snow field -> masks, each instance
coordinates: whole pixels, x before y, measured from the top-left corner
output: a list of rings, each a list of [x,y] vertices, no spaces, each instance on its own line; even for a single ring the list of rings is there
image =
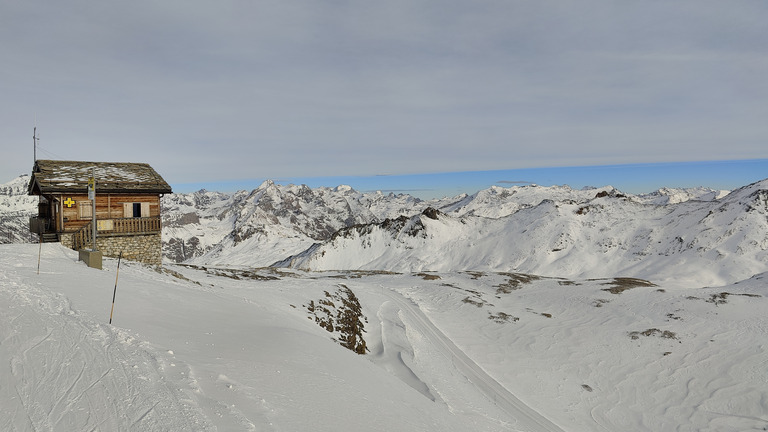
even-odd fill
[[[510,391],[566,430],[677,430],[682,431],[763,430],[768,427],[767,378],[763,373],[768,357],[768,321],[762,312],[768,292],[764,281],[754,280],[723,288],[666,290],[662,287],[637,287],[616,295],[605,291],[604,281],[538,280],[507,293],[498,293],[499,275],[486,274],[473,284],[465,277],[443,277],[442,282],[458,287],[449,297],[425,287],[414,288],[407,293],[417,304],[432,305],[427,314],[455,343]],[[723,291],[750,295],[729,295],[727,303],[717,305],[706,300]],[[516,317],[500,325],[489,317],[500,312]],[[664,330],[674,333],[674,339],[660,336]],[[648,336],[641,334],[650,329],[659,329]]]
[[[0,398],[3,402],[0,430],[166,430],[170,427],[181,430],[208,430],[207,421],[190,402],[166,370],[165,361],[129,333],[96,321],[72,307],[68,298],[57,289],[68,283],[78,284],[76,280],[66,280],[73,273],[66,270],[67,265],[75,266],[70,258],[64,258],[64,266],[36,274],[36,248],[5,246],[1,256],[3,270],[0,275],[0,352]],[[52,253],[57,259],[63,250],[58,248]]]
[[[125,261],[120,270],[113,326],[107,325],[117,262],[107,258],[102,272],[77,263],[76,252],[48,243],[43,246],[40,275],[36,275],[37,245],[0,245],[0,430],[286,430],[542,431],[662,430],[685,431],[756,431],[768,429],[768,352],[768,320],[765,315],[768,286],[763,275],[723,287],[701,288],[683,283],[650,285],[626,279],[561,279],[481,271],[436,273],[320,272],[274,269],[224,269],[169,265],[163,273]],[[311,319],[305,306],[341,284],[350,288],[358,297],[367,320],[365,336],[370,352],[362,357],[341,347]]]
[[[327,332],[308,319],[302,305],[337,285],[339,279],[283,276],[275,280],[240,280],[183,267],[173,269],[198,279],[194,282],[125,262],[120,270],[113,326],[107,325],[114,281],[116,261],[105,258],[105,271],[92,270],[77,262],[76,253],[55,245],[44,245],[41,276],[35,275],[37,246],[26,245],[0,246],[4,321],[0,356],[4,365],[19,364],[3,373],[2,390],[12,398],[18,391],[23,397],[13,404],[0,404],[1,416],[10,430],[317,430],[321,431],[394,430],[432,430],[461,431],[478,427],[482,430],[506,430],[495,418],[471,420],[450,413],[445,405],[433,402],[363,356],[356,355],[330,340]],[[42,304],[55,304],[58,298],[70,305],[61,309],[65,318],[47,322],[49,314],[20,328],[11,326],[21,316],[29,316]],[[37,343],[52,326],[75,342],[66,344],[69,350]],[[48,357],[48,361],[31,360],[22,341],[28,341]],[[39,301],[25,301],[17,292],[39,297]],[[57,370],[66,380],[50,378],[48,370]],[[83,352],[91,353],[80,359],[69,351]],[[124,340],[132,350],[111,339]],[[32,386],[29,375],[39,378]]]

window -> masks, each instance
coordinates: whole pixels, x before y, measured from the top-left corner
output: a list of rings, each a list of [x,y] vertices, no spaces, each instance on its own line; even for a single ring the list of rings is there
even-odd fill
[[[124,218],[139,217],[150,217],[149,203],[145,202],[141,203],[137,202],[138,203],[124,203]]]
[[[92,219],[92,201],[88,200],[77,201],[78,214],[78,218],[88,220]]]

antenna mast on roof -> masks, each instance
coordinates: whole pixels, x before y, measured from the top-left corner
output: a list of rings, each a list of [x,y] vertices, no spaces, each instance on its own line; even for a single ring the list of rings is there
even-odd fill
[[[33,131],[33,151],[34,161],[36,164],[37,159],[36,156],[36,152],[37,142],[40,138],[37,136],[36,129],[36,116]]]

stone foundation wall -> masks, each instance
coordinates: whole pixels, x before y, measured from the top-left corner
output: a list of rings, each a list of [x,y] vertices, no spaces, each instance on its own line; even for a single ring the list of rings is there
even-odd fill
[[[59,233],[59,240],[61,244],[67,248],[72,249],[73,249],[73,234],[61,233]]]
[[[129,260],[141,262],[149,265],[162,266],[161,233],[153,234],[131,235],[112,235],[102,234],[97,237],[97,249],[102,252],[103,256],[117,258],[122,250],[122,258]],[[73,244],[73,234],[60,234],[60,243],[66,247],[72,248]]]

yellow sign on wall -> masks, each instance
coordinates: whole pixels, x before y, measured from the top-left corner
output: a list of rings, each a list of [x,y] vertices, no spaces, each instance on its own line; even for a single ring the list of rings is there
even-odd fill
[[[72,207],[75,203],[75,201],[70,197],[68,197],[64,202],[64,203],[68,208],[72,208]]]

